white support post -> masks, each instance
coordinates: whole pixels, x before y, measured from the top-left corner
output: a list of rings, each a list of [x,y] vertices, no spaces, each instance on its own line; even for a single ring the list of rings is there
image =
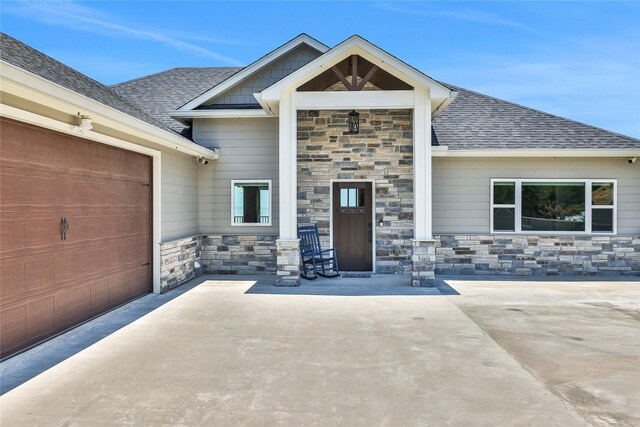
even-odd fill
[[[279,197],[280,213],[279,225],[280,231],[280,239],[285,240],[290,240],[297,239],[297,152],[297,136],[296,111],[293,105],[291,92],[287,91],[282,94],[280,102],[279,113],[279,179],[280,193]]]
[[[416,88],[415,94],[413,142],[414,146],[414,238],[417,240],[428,240],[432,239],[432,187],[431,172],[432,168],[431,159],[431,120],[430,99],[428,91],[424,89]]]

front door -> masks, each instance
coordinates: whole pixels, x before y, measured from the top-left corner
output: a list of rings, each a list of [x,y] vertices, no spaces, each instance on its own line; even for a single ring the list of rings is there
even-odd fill
[[[372,271],[372,240],[373,236],[372,221],[372,182],[335,182],[333,186],[333,240],[337,253],[340,270],[347,271]]]

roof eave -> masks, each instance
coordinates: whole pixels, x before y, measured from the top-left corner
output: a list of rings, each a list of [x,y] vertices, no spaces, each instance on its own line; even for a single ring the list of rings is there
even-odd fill
[[[25,98],[69,114],[74,115],[80,110],[84,114],[90,115],[95,122],[124,133],[147,140],[153,143],[191,155],[214,159],[217,155],[214,151],[201,146],[176,133],[159,128],[151,124],[74,91],[0,59],[0,75],[3,91]]]

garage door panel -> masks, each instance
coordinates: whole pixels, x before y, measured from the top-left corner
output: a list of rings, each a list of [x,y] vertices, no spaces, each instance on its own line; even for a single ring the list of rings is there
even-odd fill
[[[127,161],[126,154],[124,151],[112,148],[108,148],[107,157],[107,161],[108,173],[112,175],[119,176],[128,176],[127,171]]]
[[[12,163],[3,161],[0,170],[0,202],[4,209],[10,209],[18,205],[29,203],[31,199],[31,195],[21,190],[27,186],[25,172],[25,168],[20,164]]]
[[[52,143],[54,148],[52,157],[54,166],[62,170],[73,171],[86,170],[90,168],[90,159],[86,158],[83,152],[83,146],[89,143],[84,140],[62,134],[52,133]]]
[[[0,144],[0,159],[5,160],[9,160],[13,162],[24,162],[24,150],[22,142],[24,138],[24,127],[20,126],[16,126],[3,122],[0,128],[1,143]]]
[[[141,185],[151,180],[151,159],[146,156],[1,118],[0,165],[0,271],[1,287],[0,325],[3,329],[0,344],[3,357],[145,293],[150,291],[152,265],[141,266],[151,260],[151,207],[150,188]],[[66,240],[61,240],[61,217],[66,217],[69,227]]]
[[[26,317],[26,334],[29,341],[32,342],[38,340],[51,334],[54,332],[54,299],[53,295],[48,297],[42,298],[26,303],[26,309],[25,313]]]
[[[22,210],[6,211],[3,205],[3,209],[0,213],[0,227],[1,231],[0,244],[0,250],[3,254],[9,251],[17,250],[23,248],[25,245],[25,218]]]
[[[24,213],[23,223],[24,243],[25,247],[39,247],[59,244],[61,241],[61,218],[55,211],[44,212],[40,212],[32,210]]]
[[[2,258],[0,261],[0,291],[3,301],[17,294],[25,291],[26,287],[26,265],[25,258],[21,256],[15,256],[17,257]]]
[[[94,315],[104,311],[109,308],[109,284],[108,279],[104,279],[93,282],[90,286],[91,294],[91,311],[92,315]]]
[[[26,308],[24,304],[16,307],[4,308],[0,312],[0,330],[3,332],[0,335],[0,357],[3,357],[13,352],[26,342],[26,318],[25,316]]]
[[[55,326],[56,330],[63,330],[91,316],[91,288],[81,285],[55,295]]]
[[[149,266],[140,266],[136,271],[132,272],[131,277],[131,289],[132,297],[142,296],[148,292],[149,275],[148,274]]]
[[[128,300],[130,297],[130,272],[125,272],[111,276],[108,281],[109,297],[109,304],[113,306],[121,304]]]
[[[26,258],[26,263],[25,286],[26,290],[33,290],[44,287],[51,287],[54,283],[54,258],[52,252],[46,252],[44,253],[28,255]]]
[[[30,163],[44,164],[45,165],[49,164],[53,155],[52,134],[44,129],[30,127],[24,129],[24,142],[23,146],[25,162]]]
[[[31,169],[25,169],[26,173],[22,181],[15,184],[20,190],[28,188],[29,192],[21,191],[22,195],[21,200],[16,202],[32,205],[45,206],[55,206],[61,202],[62,189],[59,186],[59,178],[55,172],[29,168]]]

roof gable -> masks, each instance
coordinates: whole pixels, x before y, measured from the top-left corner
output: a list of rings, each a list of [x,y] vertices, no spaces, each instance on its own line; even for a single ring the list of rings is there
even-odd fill
[[[238,86],[249,81],[248,88],[263,87],[271,83],[270,79],[274,81],[283,77],[283,72],[290,72],[290,69],[271,70],[268,68],[274,64],[289,62],[288,67],[301,65],[310,61],[314,57],[313,52],[320,54],[328,50],[327,46],[305,34],[301,34],[251,64],[219,84],[211,88],[180,107],[177,111],[187,111],[195,109],[201,105],[214,104],[218,101],[213,99],[221,95],[220,104],[234,103],[247,104],[246,90]],[[250,102],[255,103],[255,98],[251,97]],[[229,98],[225,99],[228,94]]]
[[[430,89],[432,99],[442,99],[454,97],[450,89],[366,40],[356,34],[344,41],[309,63],[277,82],[268,87],[255,96],[259,101],[267,104],[271,101],[278,101],[282,91],[286,89],[297,88],[324,72],[329,68],[338,64],[350,55],[358,55],[413,87],[424,87]]]

